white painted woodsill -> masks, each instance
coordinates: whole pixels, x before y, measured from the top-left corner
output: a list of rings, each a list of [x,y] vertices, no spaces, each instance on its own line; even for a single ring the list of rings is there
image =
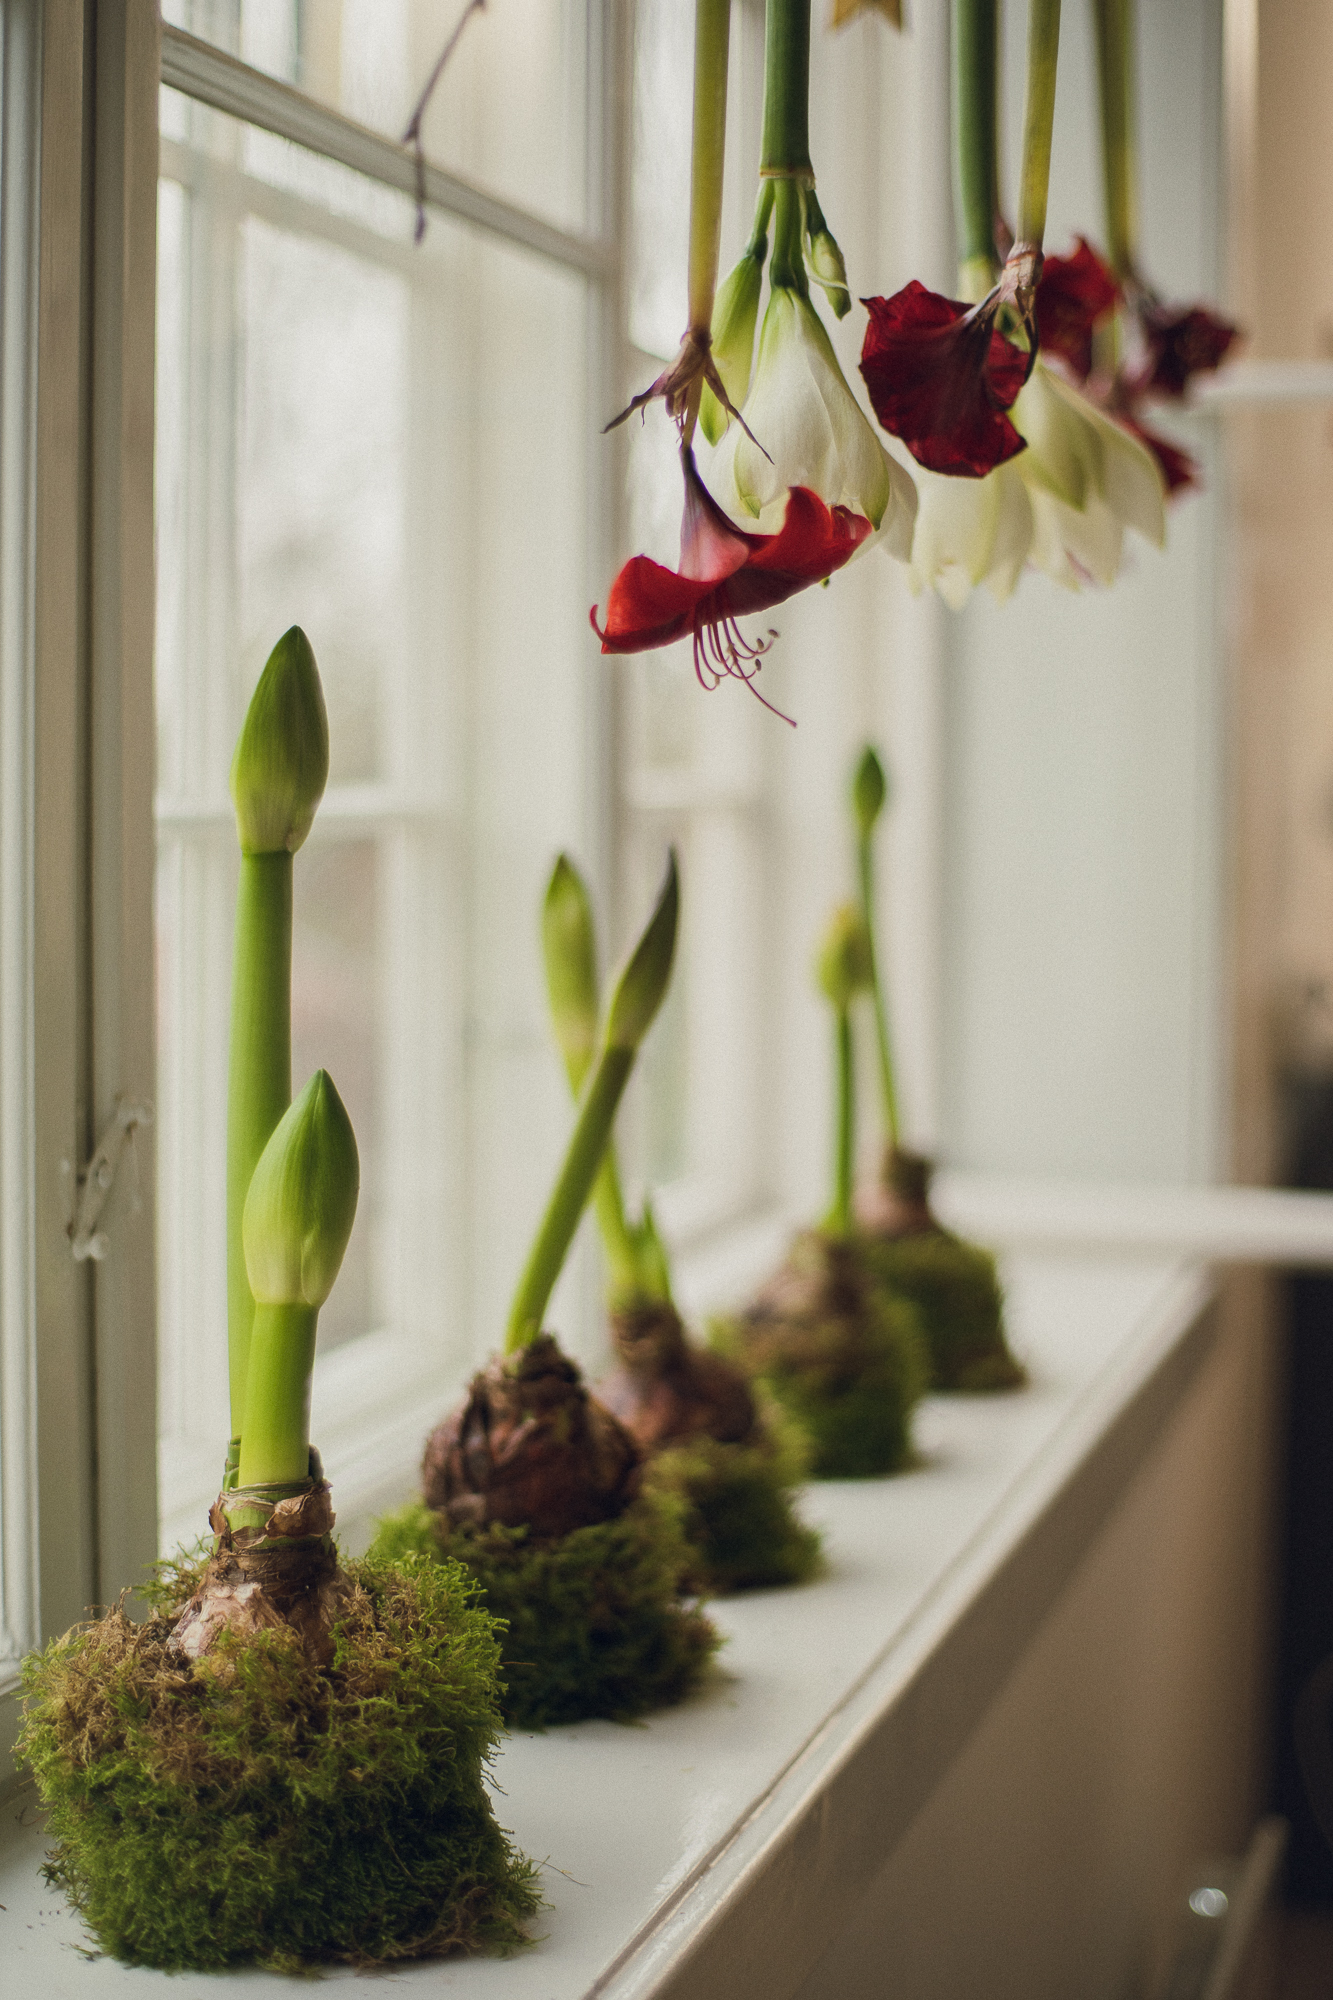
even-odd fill
[[[828,1536],[828,1573],[802,1590],[754,1594],[714,1608],[728,1641],[718,1676],[698,1699],[633,1729],[594,1723],[511,1739],[496,1766],[499,1814],[524,1849],[544,1862],[548,1902],[538,1945],[515,1959],[420,1965],[390,1975],[395,1989],[479,2000],[781,2000],[799,1987],[966,1741],[1180,1401],[1210,1344],[1209,1281],[1197,1262],[1124,1255],[1018,1255],[1005,1266],[1015,1341],[1033,1373],[1026,1393],[994,1399],[931,1399],[919,1419],[922,1468],[895,1480],[813,1487],[807,1511]],[[37,1878],[43,1843],[32,1812],[9,1807],[0,1852],[0,1945],[13,1990],[52,1999],[161,1993],[165,2000],[205,2000],[230,1983],[278,1992],[286,1983],[264,1974],[164,1977],[81,1956],[79,1926]]]

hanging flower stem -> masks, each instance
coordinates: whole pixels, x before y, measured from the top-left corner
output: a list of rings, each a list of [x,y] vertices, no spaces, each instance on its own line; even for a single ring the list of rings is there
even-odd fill
[[[761,151],[761,174],[813,182],[808,135],[810,0],[767,0],[765,24],[765,94]]]
[[[1015,259],[1025,254],[1037,259],[1038,269],[1046,221],[1053,128],[1061,6],[1059,0],[1029,0],[1027,85],[1017,239],[1011,256]]]
[[[1135,17],[1134,0],[1094,0],[1101,120],[1104,187],[1108,250],[1113,271],[1122,282],[1133,275],[1137,243],[1137,190],[1135,182],[1135,114],[1133,80],[1133,61]]]
[[[730,0],[696,0],[690,239],[688,283],[689,330],[697,336],[710,336],[720,248],[729,53]]]
[[[997,0],[954,0],[952,31],[953,73],[953,118],[955,142],[955,195],[961,290],[971,303],[983,299],[994,284],[996,268],[996,227],[998,210],[997,69],[998,15]]]

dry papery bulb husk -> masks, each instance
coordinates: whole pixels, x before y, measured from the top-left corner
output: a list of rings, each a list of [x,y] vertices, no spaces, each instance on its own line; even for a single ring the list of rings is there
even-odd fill
[[[615,1417],[590,1396],[577,1364],[563,1352],[553,1334],[543,1333],[513,1355],[496,1357],[472,1379],[466,1401],[437,1427],[428,1440],[423,1465],[423,1498],[450,1526],[498,1524],[528,1528],[533,1536],[557,1536],[616,1517],[632,1501],[640,1485],[640,1453],[629,1433]]]
[[[859,1203],[868,1261],[877,1279],[891,1292],[915,1304],[930,1351],[933,1388],[945,1391],[981,1392],[1018,1388],[1027,1380],[1026,1370],[1009,1349],[1004,1325],[1003,1298],[995,1258],[990,1252],[957,1236],[938,1221],[929,1203],[933,1163],[920,1154],[889,1146],[886,1150],[881,1178]]]
[[[677,1308],[669,1301],[644,1301],[612,1311],[611,1328],[618,1366],[597,1385],[597,1397],[627,1429],[645,1454],[701,1436],[736,1444],[757,1442],[761,1429],[757,1404],[743,1370],[737,1364],[690,1341]]]

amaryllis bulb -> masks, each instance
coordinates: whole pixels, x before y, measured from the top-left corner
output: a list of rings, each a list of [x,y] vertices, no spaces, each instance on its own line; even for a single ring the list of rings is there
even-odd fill
[[[844,506],[881,531],[889,551],[905,559],[910,549],[916,494],[910,475],[887,455],[847,384],[824,326],[810,301],[788,287],[774,288],[765,313],[755,376],[743,413],[747,429],[734,424],[708,471],[708,484],[724,510],[740,521],[749,517],[764,533],[777,530],[789,489],[805,486],[831,507]]]

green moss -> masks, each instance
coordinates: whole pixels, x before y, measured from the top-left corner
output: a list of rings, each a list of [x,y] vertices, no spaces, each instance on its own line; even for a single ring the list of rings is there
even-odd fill
[[[442,1544],[436,1515],[418,1500],[381,1522],[374,1547],[384,1557],[409,1551],[439,1561],[457,1557],[480,1585],[486,1610],[509,1625],[503,1648],[503,1714],[512,1727],[537,1728],[592,1717],[626,1720],[679,1700],[695,1686],[720,1640],[702,1612],[679,1601],[690,1560],[679,1502],[661,1493],[639,1499],[617,1518],[551,1538],[533,1538],[527,1529],[497,1525],[453,1527]]]
[[[370,1965],[457,1950],[514,1947],[537,1906],[536,1871],[495,1823],[483,1769],[500,1733],[496,1701],[499,1646],[469,1578],[454,1564],[346,1562],[354,1590],[331,1670],[314,1669],[286,1628],[243,1640],[225,1634],[201,1666],[167,1651],[173,1617],[200,1571],[187,1559],[162,1570],[150,1592],[157,1609],[145,1625],[133,1626],[120,1609],[33,1655],[25,1665],[26,1715],[19,1751],[33,1770],[55,1843],[47,1877],[64,1889],[102,1948],[118,1958],[167,1970],[220,1968],[252,1962],[286,1972],[320,1960]]]
[[[869,1288],[854,1315],[806,1313],[786,1321],[773,1318],[756,1327],[741,1319],[716,1322],[711,1331],[718,1348],[753,1367],[756,1377],[809,1440],[811,1475],[821,1478],[872,1478],[904,1470],[914,1462],[910,1425],[912,1409],[929,1384],[929,1358],[915,1309],[909,1302]]]
[[[941,1229],[888,1238],[866,1238],[866,1256],[876,1278],[893,1294],[909,1299],[917,1308],[930,1350],[933,1387],[950,1391],[988,1391],[1018,1387],[1027,1379],[1025,1370],[1008,1349],[1003,1322],[1003,1299],[993,1255]]]
[[[801,1522],[794,1509],[794,1490],[807,1474],[809,1449],[805,1434],[774,1408],[765,1411],[764,1439],[757,1443],[729,1443],[702,1436],[664,1449],[650,1459],[646,1475],[651,1486],[677,1491],[686,1503],[685,1530],[695,1555],[694,1579],[707,1594],[786,1585],[807,1581],[820,1566],[821,1536]]]

